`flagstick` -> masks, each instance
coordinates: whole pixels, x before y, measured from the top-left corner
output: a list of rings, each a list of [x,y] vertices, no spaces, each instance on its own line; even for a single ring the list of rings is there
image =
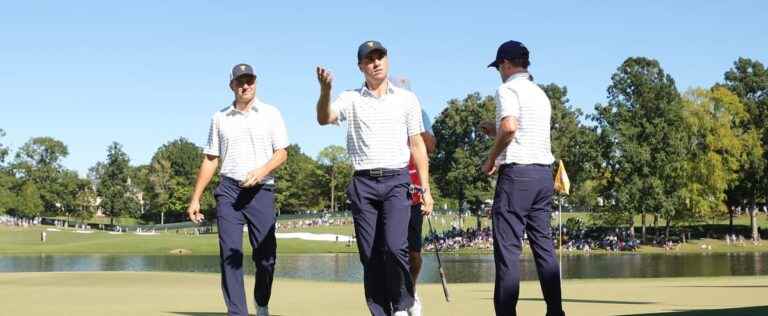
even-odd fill
[[[562,244],[562,208],[563,197],[560,197],[560,202],[558,206],[559,208],[558,214],[559,232],[559,268],[560,280],[562,286],[562,255],[563,251]]]
[[[569,194],[569,188],[570,186],[564,166],[562,159],[559,162],[556,178],[555,176],[555,191],[559,193],[558,214],[558,231],[559,229],[558,238],[559,252],[558,256],[559,264],[559,274],[561,286],[563,281],[562,272],[562,257],[563,251],[562,244],[563,240],[562,235],[563,231],[562,226],[562,205],[564,202],[565,195]]]

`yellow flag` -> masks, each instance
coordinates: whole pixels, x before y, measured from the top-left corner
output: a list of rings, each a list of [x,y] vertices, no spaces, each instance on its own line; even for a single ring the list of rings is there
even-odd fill
[[[557,172],[554,181],[554,190],[559,193],[568,195],[570,190],[570,183],[562,160],[560,160]]]

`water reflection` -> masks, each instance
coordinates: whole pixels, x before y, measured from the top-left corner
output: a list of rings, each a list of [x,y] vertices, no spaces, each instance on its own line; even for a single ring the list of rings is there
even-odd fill
[[[656,254],[652,255],[625,254],[617,255],[566,256],[563,259],[563,274],[565,278],[626,278],[663,277],[728,276],[761,275],[768,274],[767,260],[768,254],[752,253],[677,255]],[[42,255],[24,256],[0,256],[0,272],[98,271],[162,271],[219,273],[219,256],[117,255]],[[357,282],[361,280],[362,269],[357,255],[345,254],[314,255],[279,255],[276,271],[278,277],[325,281]],[[443,264],[449,281],[454,283],[477,282],[493,282],[494,274],[493,257],[489,255],[475,256],[461,256],[443,255]],[[434,256],[426,254],[420,282],[434,283],[440,281]],[[522,280],[533,280],[537,279],[535,265],[531,257],[523,257],[520,266]],[[254,273],[253,264],[247,264],[246,273]]]

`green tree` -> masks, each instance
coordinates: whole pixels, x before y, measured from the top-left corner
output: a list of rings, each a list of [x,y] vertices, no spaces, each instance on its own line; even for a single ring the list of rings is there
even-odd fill
[[[95,165],[90,167],[88,170],[87,177],[92,183],[95,187],[98,187],[100,183],[99,183],[104,173],[105,167],[105,163],[100,161],[95,164]]]
[[[64,179],[61,177],[68,177],[61,163],[62,159],[68,156],[69,153],[66,145],[60,141],[50,137],[36,137],[31,139],[23,145],[17,151],[13,168],[17,176],[24,182],[30,181],[35,184],[43,204],[43,212],[58,213],[62,213],[68,205],[70,200],[71,192],[60,186],[63,185],[69,185],[69,179]]]
[[[568,198],[571,204],[582,210],[591,210],[597,205],[597,193],[595,189],[594,180],[597,176],[600,164],[597,129],[593,126],[588,126],[581,122],[587,118],[582,111],[570,105],[567,96],[567,88],[552,84],[540,85],[549,99],[552,106],[551,131],[551,141],[553,154],[557,160],[563,160],[571,183],[571,192]]]
[[[74,201],[74,209],[72,215],[76,218],[83,222],[92,218],[96,212],[98,197],[97,193],[91,181],[84,179],[79,179],[77,185],[78,189]]]
[[[353,169],[349,157],[345,148],[337,145],[331,145],[324,148],[319,152],[317,160],[321,167],[325,172],[325,185],[322,187],[327,188],[323,195],[327,197],[329,202],[328,206],[331,211],[338,211],[337,206],[340,200],[343,203],[347,200],[345,188],[351,180]]]
[[[4,164],[9,151],[9,149],[0,142],[0,214],[2,214],[13,208],[16,203],[16,194],[12,191],[16,185],[16,178]],[[5,133],[3,129],[0,129],[0,138],[4,137]]]
[[[755,241],[758,237],[757,212],[757,204],[768,202],[766,195],[768,191],[768,177],[766,173],[768,158],[768,129],[765,124],[768,120],[768,71],[761,62],[745,58],[740,58],[734,62],[734,66],[725,73],[725,86],[739,97],[749,117],[742,122],[742,128],[747,131],[753,131],[759,135],[761,146],[756,146],[746,152],[747,162],[742,165],[738,182],[728,193],[731,206],[740,206],[747,209],[751,219],[752,237]]]
[[[6,213],[14,208],[17,203],[17,197],[16,186],[18,185],[15,177],[11,174],[1,168],[0,169],[0,214]]]
[[[17,205],[15,205],[15,215],[23,217],[32,217],[39,216],[43,211],[43,202],[39,191],[36,185],[32,181],[28,181],[21,186]]]
[[[466,203],[474,210],[479,210],[485,200],[492,198],[492,179],[482,173],[480,169],[490,150],[491,144],[488,137],[484,135],[478,127],[482,121],[494,120],[495,100],[491,97],[483,97],[478,93],[472,93],[462,100],[453,99],[449,101],[445,110],[436,118],[433,127],[437,145],[436,151],[430,160],[430,170],[437,186],[444,196],[457,201],[459,208]]]
[[[161,223],[164,223],[164,214],[170,211],[170,196],[172,193],[172,182],[173,180],[170,161],[161,158],[159,159],[152,159],[150,167],[150,174],[148,175],[149,189],[147,190],[149,199],[150,208],[152,213],[159,212],[161,217]]]
[[[69,216],[76,208],[75,202],[77,194],[81,190],[82,180],[75,171],[72,170],[62,169],[59,174],[53,185],[50,185],[50,192],[57,197],[56,204],[56,213],[59,215]]]
[[[165,160],[169,162],[170,173],[173,177],[178,178],[182,181],[192,185],[195,181],[200,162],[202,151],[199,147],[187,139],[182,137],[162,145],[153,155],[152,162],[159,160]]]
[[[755,131],[742,129],[743,123],[748,117],[743,105],[735,95],[723,87],[715,87],[708,91],[700,89],[692,90],[684,95],[683,104],[683,114],[685,118],[685,129],[688,133],[690,147],[688,153],[686,171],[686,186],[684,192],[685,209],[693,219],[717,218],[727,213],[726,192],[737,183],[742,164],[748,163],[746,152],[752,148],[759,147],[759,138]]]
[[[292,144],[286,148],[289,159],[276,171],[275,175],[278,188],[276,192],[276,207],[281,213],[285,212],[288,213],[309,210],[321,209],[323,205],[322,200],[328,197],[322,192],[326,192],[325,187],[325,172],[317,162],[302,152],[300,147],[296,144]]]
[[[151,191],[150,174],[150,165],[144,165],[131,167],[130,171],[131,187],[138,192],[137,198],[138,197],[140,212],[143,216],[147,216],[149,204],[149,192]]]
[[[0,142],[0,168],[2,168],[6,158],[7,157],[9,153],[9,149]],[[1,127],[0,129],[0,138],[5,137],[6,133],[5,132]]]
[[[135,216],[139,209],[139,204],[136,193],[131,184],[129,158],[127,154],[122,150],[122,146],[118,142],[114,142],[107,148],[107,159],[101,174],[99,177],[97,190],[98,194],[101,198],[100,206],[106,215],[110,217],[111,224],[114,224],[114,219],[126,215],[131,216]]]
[[[634,214],[642,213],[643,242],[645,238],[645,213],[650,212],[661,215],[666,219],[667,233],[680,205],[680,196],[683,185],[684,156],[685,146],[679,93],[671,76],[665,73],[656,60],[640,57],[626,59],[612,76],[612,82],[608,89],[608,104],[596,106],[594,119],[600,131],[599,141],[604,169],[600,172],[603,178],[600,182],[601,197],[605,200],[604,210],[622,214],[634,234]]]
[[[430,169],[430,182],[431,186],[430,190],[434,201],[434,210],[438,210],[441,209],[445,210],[450,209],[456,209],[460,206],[457,201],[447,196],[440,191],[440,186],[436,184],[434,173],[432,173],[432,169]]]
[[[179,138],[161,146],[154,154],[147,171],[147,184],[145,188],[149,206],[147,216],[154,217],[159,216],[158,220],[163,223],[167,214],[174,220],[183,220],[199,166],[202,153],[201,149],[185,138]],[[205,198],[210,194],[206,194],[201,202],[203,209],[212,208],[210,199]],[[214,182],[209,188],[216,186]]]

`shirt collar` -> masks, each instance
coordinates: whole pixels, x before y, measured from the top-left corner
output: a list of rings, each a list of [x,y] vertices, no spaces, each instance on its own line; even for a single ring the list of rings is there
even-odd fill
[[[364,81],[360,90],[360,94],[363,96],[368,96],[372,97],[377,98],[377,97],[372,91],[368,89],[366,84]],[[393,94],[395,92],[394,87],[394,85],[387,78],[387,89],[385,95],[389,94]]]
[[[521,73],[517,73],[509,77],[505,82],[505,83],[510,82],[513,80],[520,79],[526,79],[530,80],[530,74],[526,72],[519,72]]]
[[[242,112],[238,110],[235,106],[235,101],[232,101],[232,103],[228,110],[227,114],[233,115],[236,114],[240,114],[247,115],[247,113],[254,112],[258,112],[258,107],[261,103],[258,99],[258,98],[254,96],[254,97],[250,103],[250,110],[247,112]]]

